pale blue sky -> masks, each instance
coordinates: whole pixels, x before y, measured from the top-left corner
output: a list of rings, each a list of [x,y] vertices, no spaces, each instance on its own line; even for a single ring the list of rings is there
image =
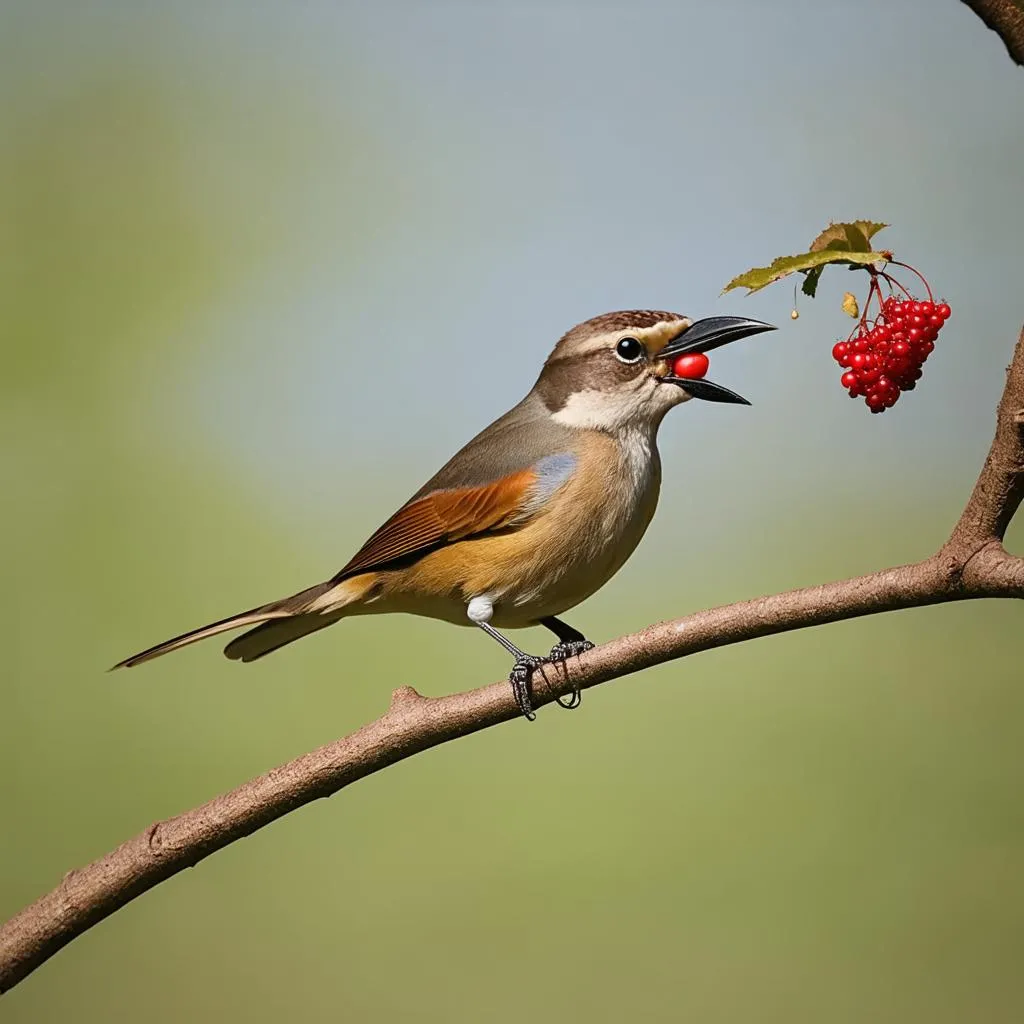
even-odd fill
[[[727,311],[768,319],[783,329],[715,356],[714,376],[752,399],[752,409],[691,406],[672,416],[662,431],[669,489],[695,481],[719,495],[703,526],[713,530],[731,501],[754,483],[791,501],[864,480],[968,481],[988,436],[1002,368],[1020,322],[1016,244],[1023,225],[1018,186],[1024,158],[1024,74],[1007,59],[998,40],[960,2],[847,3],[561,3],[218,4],[91,4],[23,22],[41,98],[82,67],[127,49],[163,79],[180,109],[180,164],[199,209],[233,202],[240,218],[274,217],[290,225],[289,243],[241,288],[221,296],[187,328],[202,343],[147,377],[129,428],[176,447],[200,446],[251,475],[256,493],[301,521],[309,516],[297,494],[329,495],[371,476],[384,479],[385,501],[400,501],[460,444],[525,393],[557,335],[581,319],[612,308],[655,305],[698,315]],[[794,325],[787,285],[748,298],[718,293],[733,274],[806,243],[829,219],[871,217],[893,222],[883,241],[924,270],[955,311],[918,391],[881,418],[843,396],[828,349],[848,324],[837,307],[846,279],[837,271]],[[296,167],[294,189],[264,186],[262,161],[269,152]]]

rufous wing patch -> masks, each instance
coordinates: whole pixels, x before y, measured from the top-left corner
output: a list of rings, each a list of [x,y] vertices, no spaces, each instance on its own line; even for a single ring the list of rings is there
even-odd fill
[[[530,467],[482,486],[436,491],[407,504],[378,529],[334,579],[339,580],[401,560],[441,545],[518,524],[534,513],[533,498],[542,474]]]

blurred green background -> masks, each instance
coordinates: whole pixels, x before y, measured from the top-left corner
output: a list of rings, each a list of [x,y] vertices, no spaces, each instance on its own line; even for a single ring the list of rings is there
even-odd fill
[[[1003,371],[1024,314],[1020,291],[1024,82],[996,39],[960,2],[516,3],[56,3],[10,0],[0,5],[0,524],[3,528],[0,918],[127,837],[377,716],[399,683],[433,694],[498,679],[508,668],[500,650],[468,630],[407,618],[355,619],[244,669],[207,643],[130,673],[104,674],[108,664],[165,636],[326,578],[460,444],[526,392],[551,344],[570,324],[608,309],[638,306],[762,316],[784,330],[721,353],[718,379],[753,399],[753,408],[684,407],[662,429],[666,483],[658,516],[639,551],[614,582],[569,617],[596,640],[707,606],[924,557],[942,540],[970,489],[989,439]],[[5,1022],[184,1020],[555,1021],[1018,1021],[1024,1018],[1021,608],[992,602],[881,616],[709,653],[598,688],[573,716],[548,711],[422,755],[292,815],[148,893],[65,949],[2,1001]],[[919,390],[881,418],[842,396],[828,350],[843,326],[841,273],[791,323],[789,287],[717,298],[730,276],[807,242],[831,217],[891,220],[883,242],[924,270],[955,312]]]

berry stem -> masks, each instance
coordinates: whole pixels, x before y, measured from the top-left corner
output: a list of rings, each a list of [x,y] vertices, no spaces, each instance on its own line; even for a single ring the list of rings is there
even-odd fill
[[[878,285],[877,273],[872,270],[868,295],[865,301],[864,308],[864,312],[862,316],[862,323],[867,324],[867,315],[873,297],[877,303],[879,315],[883,312],[883,300],[879,283]]]
[[[922,274],[910,265],[902,262],[892,260],[890,264],[897,266],[902,267],[912,272],[917,276],[924,286],[929,296],[929,301],[934,302],[934,297],[927,281]]]
[[[883,271],[878,271],[878,275],[885,279],[891,288],[894,286],[904,293],[907,299],[912,299],[912,295],[907,288],[891,275]]]

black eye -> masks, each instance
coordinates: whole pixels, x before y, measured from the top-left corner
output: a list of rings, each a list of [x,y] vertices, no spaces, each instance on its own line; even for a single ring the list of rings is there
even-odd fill
[[[641,343],[637,339],[630,337],[626,337],[619,340],[615,349],[615,353],[618,359],[625,363],[637,363],[644,355],[644,349]]]

